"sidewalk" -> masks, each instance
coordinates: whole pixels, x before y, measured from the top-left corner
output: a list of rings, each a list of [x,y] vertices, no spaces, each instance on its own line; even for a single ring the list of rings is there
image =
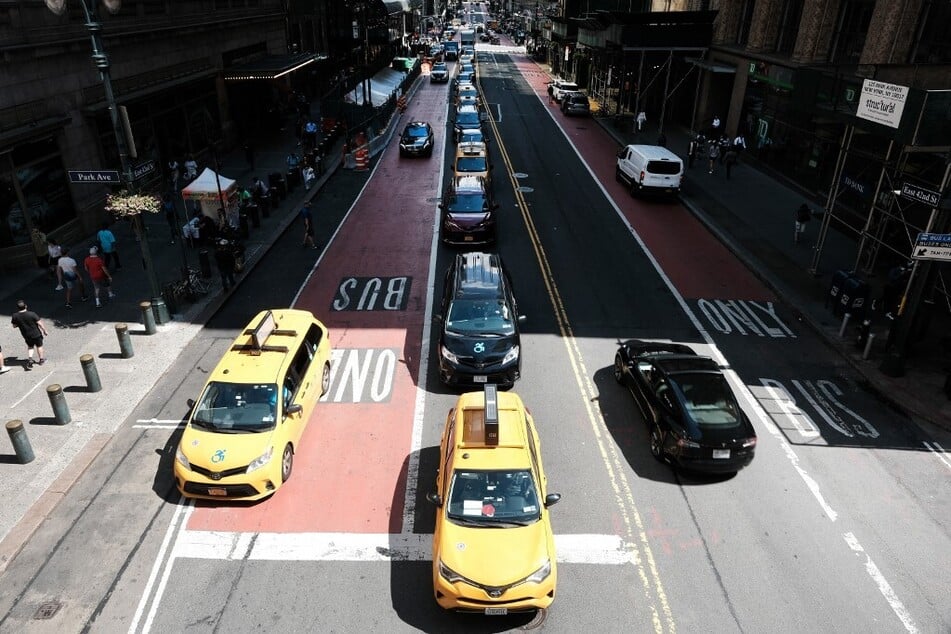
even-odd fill
[[[212,258],[208,294],[191,304],[180,305],[170,322],[158,326],[156,334],[146,337],[139,303],[150,299],[152,295],[142,262],[140,249],[129,222],[119,221],[110,226],[117,239],[121,268],[113,274],[116,299],[96,310],[87,278],[88,302],[81,302],[76,292],[70,309],[66,309],[64,291],[54,291],[57,282],[36,268],[0,280],[0,342],[9,372],[0,376],[3,422],[21,419],[37,459],[25,466],[18,463],[8,438],[0,442],[0,552],[0,573],[135,408],[231,292],[224,292]],[[251,232],[246,244],[245,273],[256,264],[289,225],[295,221],[302,202],[312,199],[341,163],[343,139],[339,138],[325,160],[323,173],[309,191],[299,185]],[[220,158],[221,174],[249,186],[254,175],[266,180],[270,172],[286,172],[286,155],[298,146],[289,124],[286,130],[258,142],[255,170],[251,170],[241,149]],[[174,243],[163,213],[146,216],[147,239],[160,287],[180,278],[183,254],[179,230]],[[49,335],[44,342],[48,363],[27,371],[25,345],[18,332],[9,326],[17,299],[24,299],[46,324]],[[45,390],[50,384],[62,385],[72,421],[64,426],[57,425]],[[88,393],[79,358],[83,353],[94,357],[103,388],[99,393]],[[128,323],[135,356],[121,359],[114,325]],[[67,245],[81,267],[95,236],[89,236],[83,243]],[[189,266],[198,270],[198,248],[185,248],[184,256]],[[179,198],[178,210],[184,225],[184,205]]]
[[[681,198],[684,205],[754,273],[848,361],[880,396],[904,412],[951,430],[951,400],[944,394],[943,387],[951,360],[940,344],[940,334],[951,332],[951,317],[936,307],[926,338],[917,345],[907,359],[905,376],[898,378],[887,377],[879,369],[889,325],[878,313],[873,319],[872,332],[877,336],[868,360],[862,358],[863,350],[856,345],[858,323],[851,323],[843,337],[838,336],[842,321],[826,307],[832,275],[838,269],[853,269],[857,247],[855,241],[830,225],[816,274],[809,272],[821,223],[820,217],[808,223],[805,235],[799,245],[793,242],[794,211],[801,204],[807,201],[812,209],[821,209],[823,201],[808,200],[803,194],[753,166],[743,156],[727,181],[724,166],[718,165],[713,174],[708,174],[707,159],[698,158],[692,169],[686,169],[686,154],[690,136],[686,128],[667,129],[668,147],[683,158],[686,172]],[[595,119],[621,146],[632,143],[657,144],[657,131],[632,132],[630,122],[619,127],[608,117]],[[878,297],[882,279],[866,279],[872,288],[870,299]]]

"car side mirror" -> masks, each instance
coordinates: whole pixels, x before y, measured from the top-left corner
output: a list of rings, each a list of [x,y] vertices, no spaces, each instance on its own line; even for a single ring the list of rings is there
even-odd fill
[[[195,400],[190,398],[186,400],[186,403],[190,410],[194,408],[195,404]]]
[[[302,412],[302,405],[295,403],[288,406],[285,410],[285,414],[298,414]]]
[[[445,210],[446,206],[444,203],[440,203],[436,206],[441,210]]]
[[[426,494],[426,499],[431,503],[438,507],[442,507],[442,501],[440,496],[435,492],[430,492]]]
[[[551,493],[546,495],[545,500],[545,507],[547,508],[552,506],[558,502],[561,498],[561,494],[557,493]]]
[[[434,322],[440,323],[444,320],[442,314],[435,314],[432,318]]]

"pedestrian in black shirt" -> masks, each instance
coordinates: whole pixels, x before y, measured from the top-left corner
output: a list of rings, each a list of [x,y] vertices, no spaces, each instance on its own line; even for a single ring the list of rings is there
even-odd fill
[[[215,261],[221,277],[224,290],[230,289],[235,283],[235,259],[233,247],[227,239],[221,239],[218,242],[214,255]]]
[[[809,207],[805,202],[797,209],[796,214],[795,229],[794,242],[798,244],[800,241],[801,237],[805,230],[807,221],[808,223],[811,219],[811,212]]]
[[[42,321],[36,313],[28,310],[28,306],[24,300],[17,300],[17,312],[12,315],[11,322],[14,328],[18,328],[28,348],[28,353],[27,369],[32,369],[34,362],[34,350],[38,357],[38,362],[41,366],[46,362],[43,345],[43,339],[48,333]]]

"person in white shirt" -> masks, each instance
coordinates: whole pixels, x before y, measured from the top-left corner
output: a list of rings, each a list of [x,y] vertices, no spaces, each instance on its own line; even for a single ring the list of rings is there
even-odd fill
[[[302,174],[304,183],[305,189],[310,189],[314,182],[315,178],[315,173],[313,168],[308,164],[303,170]]]
[[[184,164],[185,176],[187,180],[191,181],[197,178],[198,174],[198,167],[197,163],[194,158],[193,155],[189,155],[187,159]]]
[[[68,255],[68,248],[62,247],[62,253],[57,264],[57,275],[59,282],[57,289],[61,289],[65,284],[66,294],[66,307],[71,309],[71,296],[73,287],[78,284],[81,294],[81,301],[87,301],[87,296],[84,281],[81,275],[78,271],[78,265],[75,259]]]
[[[746,145],[745,138],[742,134],[738,134],[733,141],[733,146],[736,151],[739,152],[746,149]]]

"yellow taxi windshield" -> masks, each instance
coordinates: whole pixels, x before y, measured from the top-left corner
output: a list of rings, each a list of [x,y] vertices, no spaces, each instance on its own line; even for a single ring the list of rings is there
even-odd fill
[[[258,384],[244,384],[213,381],[209,383],[195,407],[191,422],[195,426],[221,433],[250,433],[266,431],[275,428],[278,386],[272,383]]]
[[[481,524],[488,526],[510,523],[522,525],[532,523],[540,519],[540,508],[537,491],[532,474],[527,470],[488,470],[484,471],[456,470],[453,475],[449,491],[448,518],[469,525]]]

